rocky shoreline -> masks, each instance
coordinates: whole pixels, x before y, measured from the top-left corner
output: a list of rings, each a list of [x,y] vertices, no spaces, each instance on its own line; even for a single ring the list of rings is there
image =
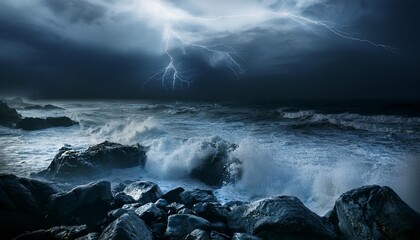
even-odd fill
[[[247,203],[238,201],[221,204],[211,190],[198,189],[188,190],[177,188],[163,193],[157,184],[145,181],[137,181],[125,184],[121,183],[112,188],[109,181],[98,181],[76,187],[69,191],[61,191],[54,183],[28,178],[21,178],[10,174],[0,176],[0,231],[1,239],[105,239],[212,239],[334,239],[420,239],[420,215],[403,202],[393,190],[387,187],[367,186],[352,190],[341,195],[334,207],[326,216],[319,216],[307,208],[298,198],[291,196],[275,196]]]

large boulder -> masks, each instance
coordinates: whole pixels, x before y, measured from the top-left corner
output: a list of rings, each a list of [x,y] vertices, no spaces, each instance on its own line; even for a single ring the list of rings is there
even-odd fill
[[[107,226],[102,233],[99,238],[101,240],[139,240],[137,239],[146,240],[152,240],[153,238],[152,234],[147,226],[142,219],[133,212],[129,212],[124,214]]]
[[[202,218],[197,216],[186,214],[176,214],[168,217],[168,222],[165,234],[168,237],[177,239],[178,238],[183,238],[189,234],[194,230],[197,229],[201,229],[206,230],[210,228],[210,222],[205,219]]]
[[[89,226],[94,226],[107,216],[107,213],[110,209],[113,198],[111,191],[111,186],[109,182],[105,181],[101,181],[99,182],[95,182],[77,187],[68,192],[58,193],[51,196],[47,216],[47,223],[52,226],[60,224],[69,225],[80,225],[85,224]]]
[[[193,209],[196,214],[197,215],[206,219],[212,222],[223,222],[223,223],[227,222],[229,214],[228,208],[224,206],[219,203],[209,202],[205,202],[203,203],[199,203],[194,205]]]
[[[15,127],[17,123],[21,120],[21,115],[17,113],[17,112],[15,109],[11,108],[5,103],[2,101],[0,101],[0,125],[2,125],[8,127]]]
[[[67,117],[48,117],[44,119],[42,118],[37,118],[30,117],[22,119],[17,123],[16,128],[17,128],[25,130],[38,130],[55,127],[69,127],[78,124],[78,123]]]
[[[333,224],[325,219],[320,217],[311,211],[296,197],[284,196],[267,198],[239,206],[233,208],[229,218],[229,227],[236,232],[243,232],[257,236],[263,239],[280,239],[284,238],[291,239],[303,239],[307,238],[314,239],[336,239],[337,237]]]
[[[25,233],[14,239],[17,240],[43,240],[47,239],[56,240],[63,240],[74,239],[82,237],[88,234],[89,234],[88,229],[85,225],[81,225],[83,226],[59,226],[55,227],[45,230],[39,230],[27,233]]]
[[[18,235],[26,231],[31,231],[43,227],[44,223],[44,218],[50,196],[56,193],[57,191],[51,184],[37,180],[24,178],[19,178],[14,175],[8,174],[2,174],[0,177],[0,234],[4,240]]]
[[[124,189],[124,193],[134,198],[134,200],[142,204],[153,202],[157,201],[163,194],[160,188],[157,184],[151,182],[145,181],[137,181],[130,184]]]
[[[335,205],[332,216],[334,218],[343,238],[356,240],[369,239],[420,239],[420,215],[411,208],[404,202],[400,198],[390,187],[380,187],[381,186],[367,186],[352,190],[340,196]]]
[[[147,159],[146,154],[147,148],[138,144],[130,146],[123,145],[106,141],[100,144],[95,145],[82,152],[74,150],[70,146],[65,146],[60,149],[58,154],[54,158],[47,169],[34,175],[51,179],[67,179],[91,178],[95,176],[103,176],[113,169],[128,168],[138,166],[144,168]]]
[[[220,186],[225,183],[230,182],[235,182],[240,178],[242,174],[240,167],[241,163],[238,159],[230,157],[230,153],[235,150],[238,146],[235,144],[231,144],[227,142],[220,138],[216,137],[209,142],[203,142],[200,147],[200,159],[197,160],[197,165],[191,170],[190,174],[192,178],[199,180],[210,186]]]
[[[151,225],[155,223],[162,222],[166,222],[166,213],[161,209],[156,206],[152,203],[148,203],[141,206],[135,210],[135,213],[143,220],[148,224]]]
[[[194,190],[188,191],[184,191],[180,193],[180,203],[186,204],[185,205],[189,208],[193,208],[194,204],[206,202],[218,202],[217,199],[214,194],[211,190],[195,189]]]

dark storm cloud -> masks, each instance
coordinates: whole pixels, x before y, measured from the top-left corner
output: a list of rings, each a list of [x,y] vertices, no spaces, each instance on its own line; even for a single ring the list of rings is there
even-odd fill
[[[416,29],[419,24],[419,2],[412,0],[405,1],[387,0],[361,1],[303,0],[275,1],[271,0],[215,2],[186,0],[182,1],[117,1],[75,0],[68,1],[50,0],[18,1],[6,0],[0,3],[0,88],[5,94],[15,90],[25,90],[49,97],[171,97],[253,99],[272,98],[278,99],[305,98],[419,98],[420,80],[418,55],[420,38]],[[224,59],[187,46],[181,47],[178,40],[173,40],[170,51],[176,59],[178,69],[187,70],[193,79],[189,89],[167,90],[163,88],[159,77],[143,86],[149,77],[167,65],[170,58],[162,51],[163,31],[166,24],[180,17],[187,19],[179,23],[184,27],[175,29],[188,41],[209,45],[223,43],[233,46],[238,53],[235,58],[245,70],[245,74],[238,79],[224,63]],[[376,43],[383,43],[398,48],[398,53],[393,53],[365,43],[342,38],[320,26],[310,25],[284,18],[245,18],[220,21],[207,21],[195,17],[209,18],[230,14],[242,14],[258,10],[273,11],[279,8],[284,8],[313,19],[321,19],[334,23],[341,30]],[[154,3],[166,3],[157,13]]]
[[[106,10],[104,7],[82,0],[68,0],[64,1],[50,0],[44,0],[46,6],[50,8],[57,16],[63,16],[67,18],[72,22],[82,22],[90,24],[96,21],[105,16]]]

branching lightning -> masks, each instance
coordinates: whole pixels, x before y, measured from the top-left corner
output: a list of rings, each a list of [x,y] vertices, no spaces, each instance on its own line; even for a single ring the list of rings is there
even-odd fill
[[[176,55],[172,51],[179,48],[185,56],[189,50],[201,50],[210,59],[215,59],[214,62],[222,62],[238,78],[245,73],[244,68],[238,63],[237,59],[239,55],[233,47],[225,44],[207,45],[196,42],[188,41],[181,34],[186,32],[181,22],[192,22],[198,25],[210,24],[213,22],[222,22],[223,20],[236,19],[263,18],[265,22],[277,19],[283,19],[293,21],[305,26],[322,28],[340,38],[348,40],[361,42],[376,47],[382,48],[387,51],[396,52],[395,48],[381,43],[377,43],[367,39],[356,37],[339,29],[333,24],[323,21],[319,21],[291,12],[261,11],[254,13],[221,16],[210,18],[201,17],[188,14],[176,14],[157,2],[153,2],[153,6],[166,16],[163,32],[163,50],[169,61],[162,70],[155,74],[144,83],[145,84],[152,80],[160,79],[162,86],[167,89],[170,87],[173,91],[179,87],[183,88],[185,86],[189,87],[192,80],[192,76],[189,72],[182,69]],[[214,39],[203,36],[205,40],[200,42],[210,42]]]

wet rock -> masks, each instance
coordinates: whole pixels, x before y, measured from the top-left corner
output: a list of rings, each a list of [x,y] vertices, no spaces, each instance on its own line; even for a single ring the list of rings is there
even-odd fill
[[[180,202],[181,201],[181,197],[180,194],[185,191],[185,189],[181,187],[179,187],[174,189],[173,189],[169,191],[162,196],[162,198],[168,201],[168,203],[176,202]]]
[[[123,192],[119,192],[114,196],[114,200],[113,207],[114,205],[116,209],[117,208],[124,206],[122,205],[134,203],[136,202],[133,197],[132,197],[128,195]]]
[[[180,212],[183,209],[185,209],[185,205],[184,204],[176,203],[175,202],[170,204],[167,207],[167,211],[169,215],[175,214]]]
[[[336,202],[333,215],[335,214],[338,222],[337,225],[344,239],[352,239],[356,240],[367,239],[418,239],[420,235],[420,215],[412,209],[404,202],[400,198],[390,187],[371,186],[367,186],[361,188],[355,189],[343,194]]]
[[[153,238],[152,233],[142,219],[133,212],[129,212],[124,214],[120,217],[107,226],[102,233],[99,238],[101,240],[118,240],[122,239],[127,240],[136,240],[140,239],[145,240],[152,240]]]
[[[175,214],[177,215],[172,215],[168,217],[168,223],[165,234],[168,237],[178,238],[182,238],[186,236],[194,230],[197,229],[201,229],[205,230],[210,228],[210,222],[200,217],[194,216],[195,215],[181,214]]]
[[[261,240],[261,238],[248,234],[244,233],[234,233],[232,239],[233,240]]]
[[[15,127],[17,123],[21,120],[21,115],[17,113],[18,112],[14,109],[9,107],[8,104],[4,103],[5,102],[0,101],[0,125],[2,125],[8,127]]]
[[[166,209],[169,204],[168,201],[164,200],[166,199],[160,198],[162,199],[158,199],[155,203],[155,207],[156,206],[161,209]]]
[[[48,104],[47,104],[43,106],[41,105],[29,105],[24,107],[25,110],[65,110],[62,108],[54,105]]]
[[[97,240],[99,238],[100,234],[96,232],[92,232],[94,233],[90,233],[84,236],[77,238],[75,239],[78,240]]]
[[[178,211],[176,212],[179,214],[187,214],[196,215],[196,213],[192,210],[188,208],[183,208]]]
[[[214,231],[209,232],[201,229],[197,229],[193,231],[184,239],[189,240],[225,240],[230,239],[228,236]]]
[[[134,198],[134,200],[138,202],[139,203],[144,204],[157,201],[162,195],[162,192],[160,188],[157,184],[151,182],[145,181],[138,181],[130,184],[124,189],[124,193]]]
[[[106,181],[101,181],[99,182],[95,182],[85,185],[79,186],[68,192],[55,194],[51,196],[48,212],[47,220],[50,225],[64,224],[67,225],[74,225],[87,224],[89,227],[97,224],[106,217],[111,205],[113,198],[111,191],[110,183]]]
[[[194,204],[206,202],[218,202],[212,191],[210,190],[194,189],[196,190],[189,191],[185,191],[180,194],[180,202],[184,204],[189,208],[193,208]]]
[[[10,174],[0,174],[0,233],[3,239],[8,239],[16,236],[26,231],[31,231],[44,227],[44,218],[50,196],[58,192],[51,184],[34,179],[20,178]]]
[[[55,227],[45,230],[39,230],[32,232],[23,234],[14,239],[17,240],[35,240],[39,239],[40,240],[49,239],[60,240],[75,239],[81,237],[88,234],[88,230],[86,226],[82,225],[83,226],[59,226]]]
[[[104,175],[113,169],[117,169],[128,168],[138,166],[144,168],[146,160],[146,148],[137,144],[137,145],[128,146],[106,141],[103,143],[93,146],[82,152],[71,149],[71,147],[67,146],[62,147],[54,158],[47,169],[34,175],[51,179],[69,179],[90,178]]]
[[[135,212],[138,216],[148,224],[150,225],[154,223],[163,222],[167,221],[166,220],[166,214],[164,211],[157,207],[152,203],[147,203],[136,209]]]
[[[226,207],[225,207],[219,203],[213,203],[206,202],[202,203],[194,204],[193,211],[196,212],[197,216],[203,217],[211,222],[219,222],[217,221],[223,222],[227,222],[228,217],[229,213]]]
[[[16,125],[16,129],[17,128],[25,130],[38,130],[55,127],[69,127],[78,124],[78,123],[67,117],[47,117],[46,119],[40,118],[36,118],[28,117],[30,118],[25,118],[20,120]]]
[[[229,182],[234,182],[240,179],[242,173],[241,166],[241,162],[237,159],[231,157],[230,154],[233,151],[238,147],[236,144],[231,144],[227,142],[220,138],[216,137],[209,142],[205,142],[201,144],[201,154],[198,161],[199,165],[193,168],[190,174],[192,178],[199,180],[210,186],[220,186],[224,183]]]
[[[320,217],[305,207],[301,201],[295,197],[282,196],[263,199],[233,208],[229,218],[229,227],[237,232],[245,232],[249,234],[256,235],[264,239],[279,239],[287,237],[291,239],[300,239],[309,237],[312,239],[336,239],[337,235],[334,230],[334,226],[325,219]]]

